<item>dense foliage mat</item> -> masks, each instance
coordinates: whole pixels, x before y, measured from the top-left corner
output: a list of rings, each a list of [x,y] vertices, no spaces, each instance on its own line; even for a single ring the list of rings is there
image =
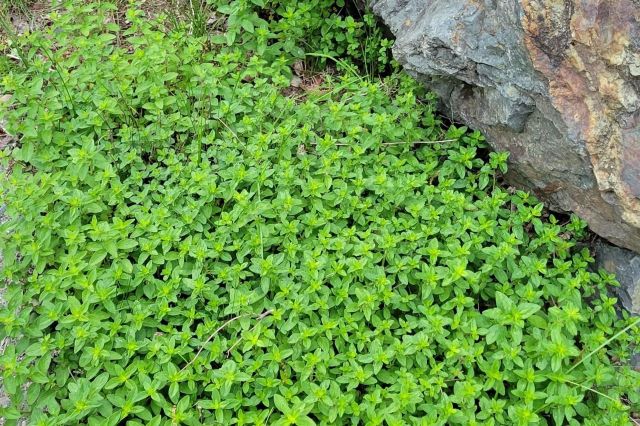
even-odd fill
[[[171,30],[131,9],[121,21],[109,5],[70,5],[67,12],[53,13],[50,27],[16,41],[14,47],[23,61],[3,78],[3,90],[13,97],[4,107],[9,130],[20,138],[19,148],[4,153],[10,176],[1,185],[10,220],[1,227],[7,307],[0,314],[3,336],[13,339],[0,358],[2,385],[13,401],[1,414],[11,423],[24,416],[41,425],[354,424],[378,425],[517,424],[625,425],[639,403],[640,380],[624,363],[637,339],[637,327],[617,314],[605,286],[615,283],[610,276],[589,272],[590,254],[575,247],[584,227],[577,218],[562,226],[543,215],[542,206],[525,192],[503,190],[495,181],[506,168],[506,154],[486,154],[481,136],[453,126],[445,130],[432,111],[432,99],[408,78],[396,73],[382,80],[354,69],[382,70],[388,45],[367,23],[339,15],[329,2],[234,2],[211,5],[224,22],[200,38],[187,26]],[[342,72],[321,72],[303,89],[292,90],[292,65],[312,52],[316,68],[336,58]],[[363,52],[352,45],[364,36],[371,49]]]

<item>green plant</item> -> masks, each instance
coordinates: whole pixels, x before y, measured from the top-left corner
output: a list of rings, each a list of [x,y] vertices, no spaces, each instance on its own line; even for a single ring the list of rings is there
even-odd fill
[[[30,14],[29,6],[33,4],[35,0],[12,0],[8,1],[4,1],[0,6],[0,11],[5,12],[11,12],[20,13],[26,15]]]
[[[585,225],[577,218],[567,227],[542,219],[542,205],[526,192],[509,193],[495,184],[495,174],[506,170],[506,154],[493,153],[486,162],[476,154],[484,144],[481,134],[452,126],[445,130],[433,112],[433,98],[402,73],[379,80],[326,74],[322,87],[287,97],[292,63],[299,58],[300,39],[286,31],[322,27],[325,23],[305,20],[326,13],[307,9],[317,2],[216,2],[217,12],[229,16],[226,34],[199,37],[182,27],[165,34],[162,22],[150,21],[134,9],[127,12],[126,30],[106,18],[113,6],[69,2],[66,13],[53,14],[51,27],[22,38],[30,59],[3,78],[2,87],[13,99],[4,112],[9,130],[20,137],[21,148],[3,154],[11,173],[1,187],[10,220],[0,227],[6,307],[0,312],[1,336],[15,340],[0,357],[2,384],[13,401],[0,415],[13,422],[28,416],[33,424],[149,425],[202,424],[389,424],[518,424],[623,425],[639,404],[639,375],[623,364],[637,340],[638,326],[625,316],[619,319],[606,287],[616,283],[611,275],[588,272],[591,256],[565,235],[581,232]],[[263,7],[283,11],[282,20],[263,20]]]
[[[254,50],[263,56],[263,49],[254,49],[253,44],[256,40],[269,39],[271,44],[289,56],[298,59],[305,59],[305,53],[315,53],[317,60],[310,64],[315,69],[323,69],[328,58],[339,58],[342,63],[349,62],[358,67],[368,76],[374,77],[388,70],[391,64],[390,53],[392,42],[384,37],[372,14],[366,14],[359,20],[347,14],[344,0],[304,0],[300,1],[284,0],[244,0],[242,1],[222,1],[216,11],[226,17],[226,32],[212,37],[219,42],[226,41],[227,44],[242,43],[247,50]]]
[[[169,8],[167,15],[173,29],[180,27],[191,35],[198,37],[206,36],[211,29],[215,29],[216,24],[219,24],[219,20],[214,19],[215,16],[212,9],[206,0],[171,0],[169,3]]]
[[[10,13],[13,13],[14,7],[9,7],[9,5],[0,4],[0,52],[2,53],[2,57],[0,60],[0,72],[3,73],[11,67],[11,59],[9,55],[14,56],[20,59],[21,53],[19,50],[14,53],[17,55],[10,55],[15,52],[10,52],[15,45],[17,34],[11,19]],[[27,7],[24,3],[18,3],[15,7],[22,9]],[[27,8],[24,13],[28,12]]]

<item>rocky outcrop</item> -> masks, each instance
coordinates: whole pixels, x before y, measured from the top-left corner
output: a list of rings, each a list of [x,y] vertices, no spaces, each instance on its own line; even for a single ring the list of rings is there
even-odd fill
[[[511,170],[509,178],[516,183],[526,185],[555,209],[575,212],[587,221],[595,232],[616,244],[640,253],[640,0],[371,0],[370,5],[396,36],[394,56],[412,74],[433,89],[444,103],[444,112],[484,132],[495,149],[510,151]]]

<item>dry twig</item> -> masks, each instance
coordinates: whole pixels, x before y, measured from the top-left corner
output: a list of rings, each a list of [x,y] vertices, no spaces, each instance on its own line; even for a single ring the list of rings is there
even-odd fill
[[[244,317],[249,316],[249,314],[239,315],[234,317],[227,321],[215,330],[200,347],[198,351],[192,360],[188,363],[180,370],[181,372],[188,368],[192,364],[193,364],[203,350],[205,345],[211,341],[219,332],[232,322]]]
[[[456,139],[444,139],[446,140],[426,141],[420,141],[398,142],[392,142],[382,143],[380,144],[384,146],[403,145],[427,144],[436,144],[454,142],[458,140]],[[351,144],[334,144],[337,146],[354,146]]]
[[[251,332],[253,332],[264,318],[272,314],[272,310],[267,310],[261,314],[257,317],[258,321],[250,331]],[[236,341],[227,351],[227,359],[231,354],[232,350],[241,342],[242,338],[242,336],[241,335]]]

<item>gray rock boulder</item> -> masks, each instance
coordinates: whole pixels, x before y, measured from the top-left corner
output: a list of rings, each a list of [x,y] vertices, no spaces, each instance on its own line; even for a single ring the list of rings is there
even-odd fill
[[[510,151],[511,171],[508,177],[513,183],[527,186],[556,210],[574,212],[586,220],[595,232],[618,245],[640,253],[640,0],[370,0],[370,7],[387,25],[396,37],[394,56],[413,75],[437,93],[444,104],[445,112],[474,128],[483,131],[495,149]]]
[[[628,250],[623,249],[608,244],[598,243],[595,248],[596,252],[597,267],[602,268],[615,275],[620,284],[620,287],[613,287],[612,290],[618,299],[620,305],[629,312],[636,315],[640,314],[640,256]],[[640,366],[640,353],[637,354],[639,358],[637,365]]]

